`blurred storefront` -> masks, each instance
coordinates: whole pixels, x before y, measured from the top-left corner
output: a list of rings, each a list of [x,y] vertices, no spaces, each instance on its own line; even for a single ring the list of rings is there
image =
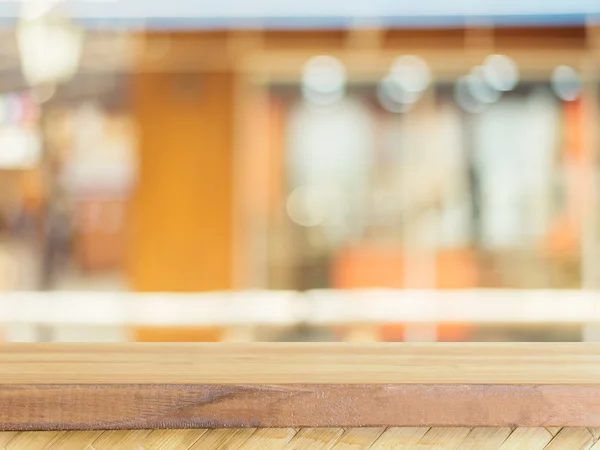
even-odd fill
[[[593,21],[539,22],[517,20],[513,20],[405,24],[376,21],[320,24],[316,19],[310,27],[243,23],[230,27],[104,27],[101,33],[91,26],[86,33],[79,73],[49,94],[30,88],[21,76],[14,44],[0,86],[0,237],[0,289],[97,289],[149,292],[185,292],[260,289],[290,290],[379,288],[440,289],[502,288],[513,289],[564,289],[597,288],[600,277],[600,202],[598,192],[600,33]],[[138,329],[139,340],[168,340],[174,333],[205,340],[218,339],[212,330],[150,329]],[[448,327],[442,334],[449,339],[462,339],[465,328]],[[387,338],[400,340],[403,330],[392,325]]]
[[[279,44],[267,38],[264,52],[254,60],[258,74],[248,111],[265,111],[255,119],[244,139],[247,163],[242,166],[255,174],[246,183],[244,204],[256,205],[252,215],[241,223],[254,225],[245,242],[255,246],[248,249],[255,275],[250,278],[260,286],[284,289],[391,287],[404,288],[584,288],[584,271],[597,271],[597,253],[581,251],[585,241],[597,250],[596,202],[594,180],[597,164],[597,73],[585,27],[524,29],[382,30],[369,33],[371,47],[352,47],[352,42],[365,42],[349,32],[287,35],[297,46],[293,55],[276,49]],[[402,86],[402,75],[417,77],[414,88]],[[485,84],[493,72],[500,77],[496,88]]]
[[[135,184],[137,165],[135,126],[128,103],[128,74],[122,74],[119,67],[109,66],[100,71],[87,67],[67,83],[59,85],[47,84],[32,87],[23,76],[15,50],[14,31],[3,30],[8,54],[2,59],[6,66],[0,84],[3,93],[0,97],[2,116],[0,143],[0,181],[3,185],[1,217],[4,225],[0,233],[11,267],[11,277],[2,288],[10,290],[63,289],[94,289],[98,287],[97,278],[110,273],[107,289],[125,287],[124,272],[127,250],[126,239],[129,208],[127,204]],[[89,35],[87,39],[87,61],[100,59],[94,48],[99,38]]]
[[[252,287],[290,289],[373,287],[454,288],[485,287],[536,288],[573,288],[582,286],[583,233],[593,233],[596,202],[591,184],[596,160],[597,72],[589,30],[584,27],[522,28],[386,29],[279,31],[157,32],[127,36],[139,49],[127,69],[118,74],[92,72],[79,75],[45,104],[46,149],[57,156],[55,174],[68,200],[76,265],[85,271],[120,267],[135,291],[189,291]],[[28,169],[8,167],[4,167],[5,198],[21,177],[35,178],[37,162],[30,160]],[[36,102],[28,98],[31,118],[27,123],[39,120]],[[40,155],[41,137],[28,131],[30,140]],[[487,85],[485,73],[501,85]],[[401,83],[413,76],[411,91]]]

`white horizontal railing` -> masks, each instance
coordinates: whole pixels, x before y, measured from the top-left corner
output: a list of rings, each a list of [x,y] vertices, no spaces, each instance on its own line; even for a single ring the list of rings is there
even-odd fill
[[[412,324],[458,322],[473,324],[567,324],[591,325],[600,324],[600,291],[483,290],[443,291],[379,290],[320,290],[303,293],[283,291],[216,292],[195,294],[55,291],[51,292],[22,292],[0,293],[0,325],[20,323],[46,325],[133,326],[142,325],[189,326],[234,326],[238,325],[259,326],[290,326],[302,323],[324,325],[405,323]]]

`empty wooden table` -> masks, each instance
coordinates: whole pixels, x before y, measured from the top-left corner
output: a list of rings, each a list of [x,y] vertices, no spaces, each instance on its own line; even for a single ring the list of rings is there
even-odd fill
[[[0,448],[146,449],[279,448],[315,448],[558,449],[600,449],[596,442],[600,428],[600,344],[505,344],[485,344],[3,344],[0,351]]]

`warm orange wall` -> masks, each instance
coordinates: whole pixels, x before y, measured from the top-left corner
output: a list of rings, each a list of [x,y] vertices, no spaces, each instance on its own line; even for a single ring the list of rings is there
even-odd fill
[[[231,287],[232,207],[233,75],[213,72],[204,74],[136,73],[132,82],[132,108],[139,125],[140,151],[139,184],[134,197],[133,216],[129,269],[132,289],[142,291],[194,291],[227,289]]]

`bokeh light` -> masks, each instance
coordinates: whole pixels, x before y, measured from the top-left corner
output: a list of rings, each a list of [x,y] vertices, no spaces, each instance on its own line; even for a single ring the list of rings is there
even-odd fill
[[[431,76],[429,68],[425,61],[420,57],[413,55],[403,55],[394,61],[391,68],[390,73],[397,82],[401,85],[403,89],[409,92],[422,92],[427,88],[431,81]]]
[[[56,92],[56,85],[49,83],[44,84],[35,86],[31,88],[31,94],[34,100],[39,104],[45,103],[51,99],[55,94]]]
[[[377,89],[377,97],[382,107],[389,112],[396,113],[400,113],[408,111],[414,103],[418,101],[422,94],[427,88],[431,81],[431,76],[429,68],[424,60],[417,56],[413,55],[403,55],[395,60],[392,65],[388,74],[379,83]]]
[[[399,78],[394,74],[390,74],[381,80],[377,89],[377,97],[382,107],[388,111],[394,113],[400,113],[408,111],[413,104],[420,98],[420,92],[407,90],[406,88]]]
[[[302,75],[302,92],[305,99],[306,100],[317,105],[330,105],[335,103],[342,99],[345,93],[346,73],[344,65],[337,59],[331,56],[321,55],[313,58],[308,61],[303,68]]]
[[[497,102],[501,96],[501,92],[494,86],[485,79],[484,70],[484,66],[476,66],[466,78],[468,88],[476,99],[483,103],[489,104]]]
[[[572,101],[577,99],[581,93],[582,83],[581,77],[575,69],[566,65],[560,65],[554,69],[551,78],[551,87],[556,96],[565,101]]]
[[[472,75],[465,75],[458,79],[454,87],[454,98],[458,106],[465,111],[471,113],[479,113],[485,110],[486,104],[474,95],[473,87],[473,79]]]
[[[321,225],[325,222],[328,215],[328,203],[322,194],[321,190],[314,186],[300,186],[290,193],[287,200],[286,208],[289,218],[295,223],[304,227],[312,227]]]
[[[519,70],[517,64],[507,56],[499,54],[487,56],[481,69],[481,73],[486,82],[495,89],[501,91],[509,91],[515,88],[519,80]]]

